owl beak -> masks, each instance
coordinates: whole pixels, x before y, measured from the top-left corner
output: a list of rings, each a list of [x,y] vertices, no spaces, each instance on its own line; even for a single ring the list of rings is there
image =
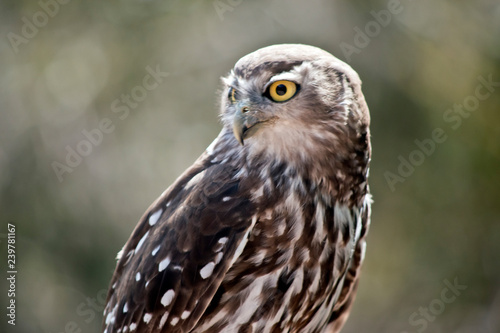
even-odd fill
[[[233,133],[238,142],[243,146],[244,144],[244,139],[249,135],[248,131],[255,125],[260,121],[250,112],[250,108],[244,105],[235,115],[233,119]]]

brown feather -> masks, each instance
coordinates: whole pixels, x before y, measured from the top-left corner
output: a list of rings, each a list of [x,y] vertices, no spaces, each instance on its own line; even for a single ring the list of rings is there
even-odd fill
[[[145,213],[124,248],[112,279],[104,315],[103,330],[107,333],[146,332],[339,332],[351,308],[358,282],[370,216],[370,198],[367,181],[370,156],[369,115],[358,76],[350,67],[323,50],[305,45],[276,45],[261,49],[240,59],[225,82],[226,86],[221,98],[222,131],[214,143]],[[298,92],[286,102],[273,102],[266,91],[273,80],[290,80],[297,86]],[[237,134],[246,136],[239,142],[232,133],[236,118],[238,127],[250,116],[252,127],[257,119],[258,125],[250,131],[245,129]]]

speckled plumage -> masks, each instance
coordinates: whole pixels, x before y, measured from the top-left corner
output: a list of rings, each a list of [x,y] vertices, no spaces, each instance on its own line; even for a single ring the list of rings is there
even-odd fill
[[[224,82],[221,104],[222,132],[192,166],[182,174],[146,212],[121,252],[112,280],[104,313],[103,331],[107,333],[147,332],[338,332],[347,318],[355,293],[365,246],[365,237],[369,223],[371,201],[367,181],[370,157],[369,116],[358,76],[350,67],[323,50],[305,45],[284,44],[260,49],[240,59]],[[298,91],[284,102],[275,102],[268,94],[270,84],[281,80],[293,82]]]

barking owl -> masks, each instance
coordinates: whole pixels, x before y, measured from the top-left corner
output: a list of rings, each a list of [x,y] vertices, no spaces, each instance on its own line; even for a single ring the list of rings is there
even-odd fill
[[[303,45],[286,44],[265,47],[241,58],[223,81],[220,114],[223,129],[218,136],[200,157],[149,207],[120,253],[105,305],[103,331],[107,333],[146,332],[223,332],[228,333],[247,332],[339,332],[347,318],[355,295],[365,248],[365,237],[369,225],[371,200],[367,180],[371,153],[368,110],[357,73],[346,64],[319,48]]]

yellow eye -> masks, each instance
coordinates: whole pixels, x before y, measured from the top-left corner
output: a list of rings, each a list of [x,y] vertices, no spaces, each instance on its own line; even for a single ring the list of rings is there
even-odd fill
[[[270,86],[268,90],[268,94],[271,99],[276,102],[283,102],[288,100],[294,96],[297,90],[297,86],[294,82],[285,80],[278,80],[280,81],[273,82]]]
[[[235,103],[236,101],[235,93],[235,89],[234,88],[230,88],[229,94],[229,98],[232,103]]]

